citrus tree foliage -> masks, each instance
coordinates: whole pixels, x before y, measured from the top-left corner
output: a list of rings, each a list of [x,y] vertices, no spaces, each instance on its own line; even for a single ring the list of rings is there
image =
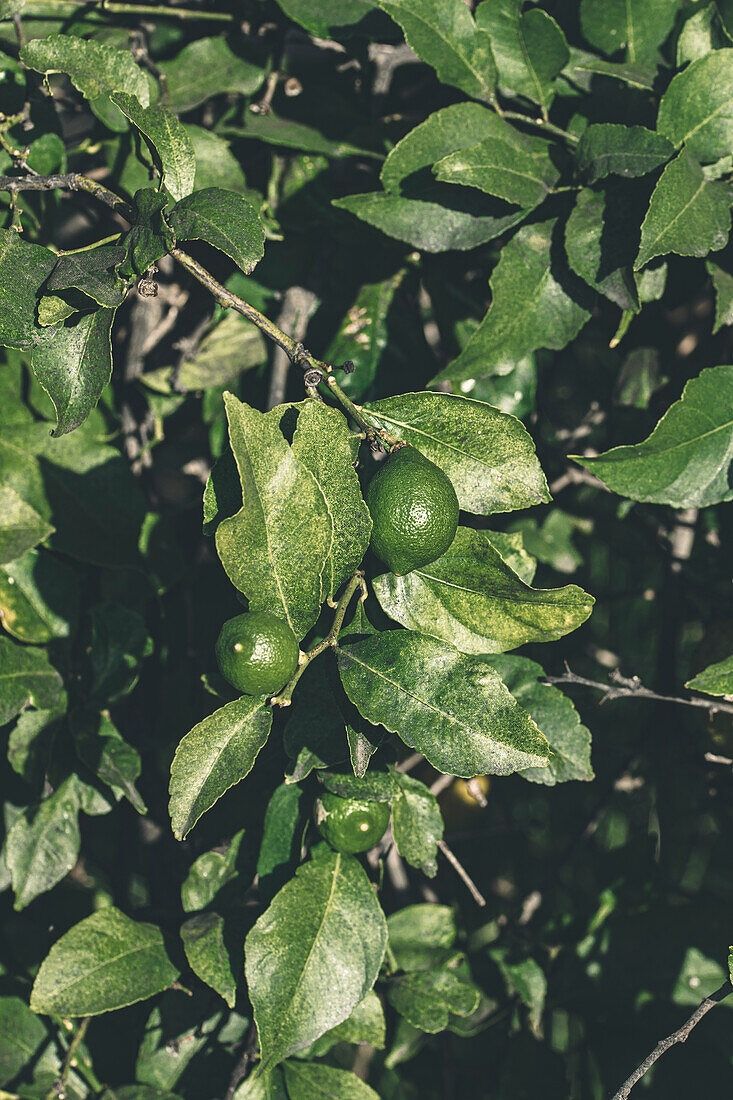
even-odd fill
[[[730,585],[733,481],[733,6],[725,0],[257,0],[171,5],[0,0],[0,709],[3,795],[0,1092],[3,1097],[126,1100],[404,1100],[461,1096],[603,1099],[615,1089],[679,1011],[724,984],[731,927],[730,829],[733,614]],[[434,561],[396,576],[369,549],[375,524],[364,493],[380,462],[407,446],[450,479],[462,513],[454,540]],[[222,623],[248,609],[278,615],[301,646],[298,670],[274,697],[238,695],[219,674],[212,654]],[[725,1009],[707,1021],[709,1045],[659,1065],[646,1092],[651,1099],[726,1094],[733,1084]],[[371,851],[338,851],[321,837],[312,813],[323,792],[389,813],[390,828]],[[611,670],[613,704],[592,705]]]

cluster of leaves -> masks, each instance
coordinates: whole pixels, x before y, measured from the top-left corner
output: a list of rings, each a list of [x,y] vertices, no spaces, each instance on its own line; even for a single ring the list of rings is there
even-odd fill
[[[1,880],[8,943],[0,1002],[0,1086],[27,1100],[58,1094],[123,1100],[442,1096],[440,1076],[472,1086],[489,1044],[497,1059],[485,1096],[554,1095],[600,1099],[637,1055],[604,1047],[601,1001],[614,1001],[616,1021],[633,1006],[695,1003],[725,978],[718,963],[732,891],[719,866],[729,812],[711,810],[706,762],[681,724],[670,749],[642,712],[621,732],[600,718],[602,793],[591,783],[590,734],[570,699],[544,673],[573,652],[588,670],[628,663],[663,690],[733,696],[731,603],[724,563],[733,494],[733,367],[724,364],[733,312],[730,230],[733,195],[733,7],[694,0],[481,0],[258,0],[214,10],[0,0],[0,284],[0,616],[0,721],[8,733]],[[463,515],[454,543],[436,562],[397,578],[368,554],[371,520],[361,492],[383,440],[413,445],[452,479]],[[281,615],[307,650],[333,640],[287,689],[288,710],[230,691],[213,670],[213,639],[240,605]],[[365,860],[331,850],[308,822],[321,788],[391,805],[391,832]],[[681,918],[654,980],[629,964],[628,938],[654,956],[654,921],[673,897]],[[489,901],[483,913],[438,857],[446,828]],[[475,797],[449,777],[495,776],[479,826]],[[282,367],[261,332],[295,352],[288,393],[272,385]],[[330,376],[304,401],[299,362]],[[547,478],[572,492],[567,508],[553,505]],[[351,601],[363,572],[368,598]],[[731,1070],[720,1055],[709,1080]]]

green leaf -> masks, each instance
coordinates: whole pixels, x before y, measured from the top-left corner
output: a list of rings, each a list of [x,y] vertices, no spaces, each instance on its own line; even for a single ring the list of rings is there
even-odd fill
[[[500,200],[462,192],[435,181],[423,170],[446,157],[496,134],[497,118],[493,112],[478,104],[462,102],[435,112],[398,142],[385,160],[381,174],[382,185],[390,194],[373,193],[335,201],[334,205],[350,211],[388,234],[432,253],[454,248],[473,248],[514,225],[525,216]]]
[[[545,478],[535,454],[533,441],[521,422],[485,403],[456,395],[422,392],[405,394],[370,403],[364,407],[371,418],[397,438],[413,445],[447,474],[453,483],[462,509],[480,514],[510,511],[548,502],[550,498]]]
[[[300,640],[317,620],[321,599],[320,578],[330,550],[332,527],[325,500],[313,475],[297,461],[281,432],[277,420],[256,411],[228,393],[224,397],[229,425],[229,435],[242,486],[243,506],[235,515],[222,521],[216,531],[217,550],[227,574],[238,589],[248,597],[251,609],[271,611],[286,619]],[[293,540],[298,541],[299,555],[292,554]]]
[[[591,761],[591,733],[581,722],[573,703],[557,687],[540,682],[545,673],[538,664],[523,657],[512,655],[497,655],[484,658],[499,674],[511,693],[528,712],[547,739],[552,753],[546,767],[526,769],[520,773],[526,779],[552,786],[559,782],[574,780],[591,781],[594,777]]]
[[[448,968],[413,972],[397,978],[390,983],[387,990],[387,996],[390,1003],[412,1026],[431,1034],[443,1031],[447,1028],[451,1014],[463,1017],[471,1015],[477,1009],[480,998],[480,990],[471,982],[465,980]]]
[[[639,298],[633,271],[633,264],[638,248],[638,212],[635,204],[623,185],[609,184],[598,190],[582,188],[577,195],[574,208],[565,226],[565,242],[567,258],[571,268],[589,285],[624,310],[639,312]]]
[[[159,67],[166,81],[167,101],[171,109],[178,113],[188,112],[216,95],[225,94],[250,95],[258,90],[265,76],[265,69],[234,52],[225,37],[206,37],[196,39],[185,46],[172,60],[162,62]]]
[[[44,38],[33,39],[21,48],[21,61],[29,68],[44,74],[59,72],[66,74],[77,89],[88,99],[93,101],[103,93],[113,91],[127,93],[138,98],[145,107],[149,102],[149,85],[145,73],[134,61],[130,51],[113,48],[105,44],[67,34],[51,34]]]
[[[180,932],[187,959],[191,968],[197,976],[223,998],[230,1008],[234,1008],[236,997],[236,983],[224,936],[224,918],[215,913],[211,912],[192,917],[182,924]]]
[[[429,253],[472,249],[502,234],[526,217],[524,210],[513,211],[498,200],[471,196],[454,201],[453,207],[443,200],[435,202],[375,192],[334,199],[331,205],[347,211],[388,235]]]
[[[227,315],[204,336],[192,357],[186,359],[176,373],[178,387],[186,391],[196,391],[216,388],[231,382],[241,373],[265,362],[267,358],[267,347],[258,328],[238,313],[232,313]],[[141,382],[153,391],[166,394],[174,392],[171,383],[173,368],[165,367],[141,375]]]
[[[656,129],[664,135],[678,148],[684,144],[690,154],[703,163],[711,163],[729,154],[733,143],[733,47],[713,51],[693,62],[673,78],[660,103]]]
[[[325,1033],[322,1037],[299,1053],[299,1057],[313,1058],[322,1056],[327,1053],[338,1043],[368,1043],[377,1049],[384,1049],[386,1027],[383,1008],[379,996],[371,990],[343,1023]]]
[[[250,200],[235,192],[213,187],[195,193],[179,202],[167,216],[168,223],[178,239],[187,240],[202,239],[226,254],[246,273],[251,273],[264,254],[264,229],[258,212]]]
[[[245,129],[234,128],[226,130],[229,136],[260,141],[273,145],[337,159],[353,155],[377,159],[381,159],[381,153],[375,151],[339,138],[330,138],[316,128],[290,118],[279,117],[275,111],[271,110],[265,113],[257,114],[252,113],[244,119]]]
[[[309,863],[300,867],[294,878],[283,887],[247,936],[245,951],[246,981],[258,1029],[263,1071],[270,1068],[348,1018],[374,984],[384,957],[387,939],[387,925],[373,888],[356,858],[325,850]]]
[[[707,369],[686,384],[681,399],[672,405],[646,440],[638,444],[617,447],[596,457],[575,458],[579,463],[592,471],[613,491],[634,500],[671,505],[676,508],[705,507],[733,499],[730,471],[733,454],[733,366],[724,365]]]
[[[85,420],[96,406],[104,388],[110,380],[112,368],[111,330],[116,310],[101,308],[91,313],[83,314],[54,326],[45,341],[35,350],[32,362],[34,374],[51,399],[57,414],[57,425],[51,434],[55,437],[71,432]]]
[[[318,401],[307,401],[299,415],[291,449],[298,463],[312,474],[324,498],[331,526],[331,539],[321,579],[321,599],[335,596],[340,587],[360,565],[369,544],[372,526],[371,517],[361,494],[358,477],[352,463],[348,424],[342,413]]]
[[[627,61],[615,62],[605,60],[573,47],[571,51],[571,60],[563,74],[570,81],[576,84],[585,92],[590,91],[589,76],[597,75],[622,82],[632,88],[652,92],[655,82],[657,69],[654,63],[632,64]]]
[[[491,952],[491,956],[495,960],[503,975],[510,993],[516,993],[530,1011],[530,1022],[535,1033],[539,1028],[545,1004],[547,989],[547,979],[544,972],[534,959],[528,958],[515,962],[509,961],[505,951],[499,949]]]
[[[685,686],[694,690],[717,696],[733,695],[733,655],[708,667],[686,682]]]
[[[79,582],[73,569],[59,556],[36,551],[29,551],[18,559],[0,567],[0,610],[3,628],[21,642],[42,645],[54,639],[68,637],[75,629],[79,600]]]
[[[545,764],[549,755],[548,743],[528,714],[515,701],[497,675],[479,660],[466,656],[450,645],[408,630],[387,632],[338,649],[338,661],[342,682],[349,697],[366,720],[396,732],[406,744],[424,754],[437,770],[468,778],[480,774],[504,774]]]
[[[444,182],[474,187],[511,203],[527,208],[538,206],[547,196],[560,175],[550,156],[551,144],[538,137],[520,132],[499,116],[490,116],[493,120],[493,132],[477,144],[450,154],[437,162],[434,167],[436,178]]]
[[[53,533],[54,528],[26,502],[8,485],[0,485],[0,562],[13,562]]]
[[[580,7],[580,17],[583,34],[590,44],[609,56],[624,48],[629,62],[656,61],[658,50],[672,29],[681,0],[582,0]]]
[[[648,211],[642,225],[641,244],[635,267],[639,269],[655,257],[673,252],[685,256],[705,257],[710,251],[722,250],[728,239],[731,222],[731,192],[726,184],[708,181],[697,161],[685,149],[666,167],[652,195]]]
[[[235,1093],[234,1100],[289,1100],[285,1088],[282,1069],[278,1067],[258,1076],[251,1074]]]
[[[379,1100],[378,1094],[366,1083],[350,1072],[323,1064],[290,1062],[285,1064],[284,1069],[285,1080],[290,1100]]]
[[[51,750],[56,736],[60,731],[61,706],[56,710],[40,710],[26,709],[19,715],[15,724],[9,735],[7,754],[8,760],[13,770],[35,789],[42,790],[47,772]]]
[[[395,843],[400,854],[410,865],[421,870],[430,878],[437,874],[437,845],[443,834],[443,818],[436,798],[425,784],[408,776],[400,776],[400,793],[392,803],[392,825]]]
[[[124,242],[127,254],[126,258],[119,266],[118,271],[123,278],[130,279],[137,275],[144,275],[150,266],[154,266],[169,250],[173,245],[173,235],[163,216],[163,212],[167,204],[167,196],[149,187],[138,189],[132,203],[133,217],[133,225]]]
[[[450,955],[457,936],[455,911],[450,906],[435,904],[417,904],[403,908],[388,917],[389,946],[398,968],[409,972],[418,970],[433,969],[442,964]]]
[[[504,561],[492,544],[490,533],[459,527],[453,543],[447,552],[434,562],[400,577],[388,572],[374,580],[374,588],[381,606],[388,615],[407,628],[445,641],[466,653],[490,653],[513,649],[526,643],[557,640],[579,627],[590,616],[594,599],[574,584],[557,589],[534,589],[524,583]]]
[[[155,925],[135,922],[113,906],[99,910],[75,925],[56,942],[40,967],[31,994],[31,1009],[42,1014],[77,1016],[89,1016],[115,1010],[148,998],[168,987],[179,975],[166,954],[161,931]]]
[[[303,830],[303,792],[299,786],[291,783],[283,783],[275,789],[268,803],[264,819],[262,836],[257,865],[257,872],[260,888],[269,885],[267,880],[277,881],[279,887],[284,882],[290,868],[298,861]]]
[[[441,82],[458,88],[473,98],[489,101],[494,99],[496,71],[488,36],[485,32],[477,30],[469,9],[463,0],[379,0],[379,4],[402,28],[408,43],[419,57],[434,68]]]
[[[194,727],[180,742],[171,765],[170,798],[169,807],[173,831],[178,840],[183,839],[201,817],[228,789],[242,780],[251,770],[257,755],[266,742],[272,721],[272,710],[258,697],[243,696],[226,704]]]
[[[44,290],[53,291],[75,288],[81,291],[100,305],[112,308],[119,306],[124,300],[127,288],[115,270],[125,258],[125,251],[121,246],[101,245],[90,250],[61,256],[46,283]]]
[[[695,11],[687,18],[678,36],[676,55],[678,69],[718,48],[727,44],[725,33],[721,28],[716,4],[709,3]]]
[[[8,834],[5,847],[5,858],[10,872],[15,898],[14,909],[21,910],[41,894],[49,890],[64,878],[77,863],[81,841],[78,820],[79,803],[76,789],[71,781],[67,780],[53,793],[38,804],[27,809],[16,819]]]
[[[77,752],[80,758],[94,774],[114,791],[125,796],[138,813],[146,814],[147,808],[135,785],[141,771],[141,761],[138,751],[126,742],[107,714],[87,711],[73,715],[71,725]]]
[[[174,114],[165,107],[155,106],[151,107],[142,105],[139,98],[122,92],[118,92],[110,97],[142,135],[161,174],[163,183],[176,203],[192,193],[195,176],[195,155],[191,141],[184,127]]]
[[[563,349],[578,333],[590,315],[571,274],[561,269],[553,244],[558,222],[553,220],[522,227],[503,249],[490,281],[492,302],[487,314],[459,356],[434,379],[432,384],[445,381],[459,382],[465,379],[486,376],[494,369],[519,360],[538,348]]]
[[[358,777],[345,772],[325,772],[321,777],[327,790],[344,798],[354,798],[380,802],[390,802],[399,797],[401,790],[401,776],[394,768],[390,767],[385,771],[373,769],[365,777]]]
[[[47,653],[44,649],[18,645],[6,638],[0,637],[0,725],[5,724],[29,703],[40,709],[54,709],[63,699],[63,683],[59,674],[49,661]]]
[[[511,92],[521,95],[538,104],[545,115],[554,97],[553,80],[567,64],[570,55],[563,31],[549,14],[537,8],[522,13],[523,0],[486,0],[476,9],[476,23],[489,34],[498,73],[499,84]]]
[[[204,853],[193,862],[181,887],[182,906],[185,912],[194,912],[208,907],[226,885],[237,877],[238,873],[236,865],[245,831],[241,829],[231,840],[225,852],[214,850]]]
[[[185,128],[194,149],[196,168],[194,187],[196,191],[215,187],[242,193],[246,192],[246,182],[243,169],[232,151],[229,142],[214,132],[192,124],[186,124]],[[225,39],[215,39],[223,43]]]
[[[351,360],[356,368],[352,374],[344,376],[340,384],[352,399],[358,399],[368,390],[376,375],[381,358],[388,342],[387,318],[396,292],[404,277],[404,269],[381,282],[363,285],[340,325],[325,354],[325,361],[338,364]]]
[[[43,334],[36,321],[37,302],[41,293],[40,289],[59,259],[52,251],[35,244],[30,244],[14,230],[0,229],[0,283],[4,289],[0,310],[0,342],[3,346],[26,350],[33,348],[40,340]]]
[[[706,268],[712,280],[715,293],[715,318],[713,328],[713,333],[717,333],[722,327],[733,324],[733,274],[711,260],[706,260]]]
[[[20,997],[10,996],[1,996],[0,1001],[0,1087],[9,1084],[28,1065],[33,1064],[48,1040],[48,1034],[44,1025]]]
[[[358,22],[377,6],[375,0],[278,0],[278,4],[287,15],[302,26],[312,34],[321,37],[342,36],[344,29]]]
[[[592,183],[611,174],[629,178],[640,177],[652,171],[666,162],[674,154],[674,146],[664,135],[640,126],[630,126],[614,124],[591,124],[583,131],[576,152],[578,170],[587,182]]]

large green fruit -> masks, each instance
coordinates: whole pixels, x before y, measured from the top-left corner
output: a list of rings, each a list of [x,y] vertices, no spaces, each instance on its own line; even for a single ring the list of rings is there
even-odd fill
[[[315,820],[324,839],[337,851],[352,854],[367,851],[379,842],[384,834],[390,819],[390,810],[387,804],[356,798],[343,798],[330,792],[324,792],[317,801],[315,807]]]
[[[434,561],[447,551],[455,537],[459,516],[459,504],[453,484],[443,471],[411,446],[404,446],[395,451],[383,462],[367,488],[366,500],[373,522],[371,545],[376,555],[399,577]]]
[[[230,684],[245,694],[254,695],[268,695],[279,691],[291,679],[298,665],[299,653],[298,641],[287,623],[270,612],[247,612],[232,618],[224,624],[217,640],[215,652],[220,671]]]

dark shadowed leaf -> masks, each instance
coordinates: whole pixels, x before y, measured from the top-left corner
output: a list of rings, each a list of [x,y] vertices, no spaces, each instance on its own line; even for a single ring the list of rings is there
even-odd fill
[[[112,308],[121,305],[126,293],[126,286],[115,270],[125,257],[125,251],[122,247],[114,245],[103,245],[87,251],[67,254],[60,257],[46,284],[46,290],[53,291],[75,288],[81,291],[100,305]]]
[[[638,247],[638,210],[628,194],[621,187],[610,184],[598,190],[581,189],[577,196],[574,208],[566,224],[565,233],[566,254],[571,268],[589,285],[624,310],[639,311],[638,291],[633,272],[633,265]]]
[[[681,0],[581,0],[580,13],[582,30],[588,42],[606,54],[611,55],[622,49],[626,50],[628,61],[632,63],[656,60],[658,49],[671,31]]]
[[[166,80],[169,107],[176,112],[188,112],[213,96],[224,93],[249,95],[256,91],[265,77],[265,69],[235,52],[224,37],[203,37],[188,43],[172,60],[163,62],[159,67]]]

